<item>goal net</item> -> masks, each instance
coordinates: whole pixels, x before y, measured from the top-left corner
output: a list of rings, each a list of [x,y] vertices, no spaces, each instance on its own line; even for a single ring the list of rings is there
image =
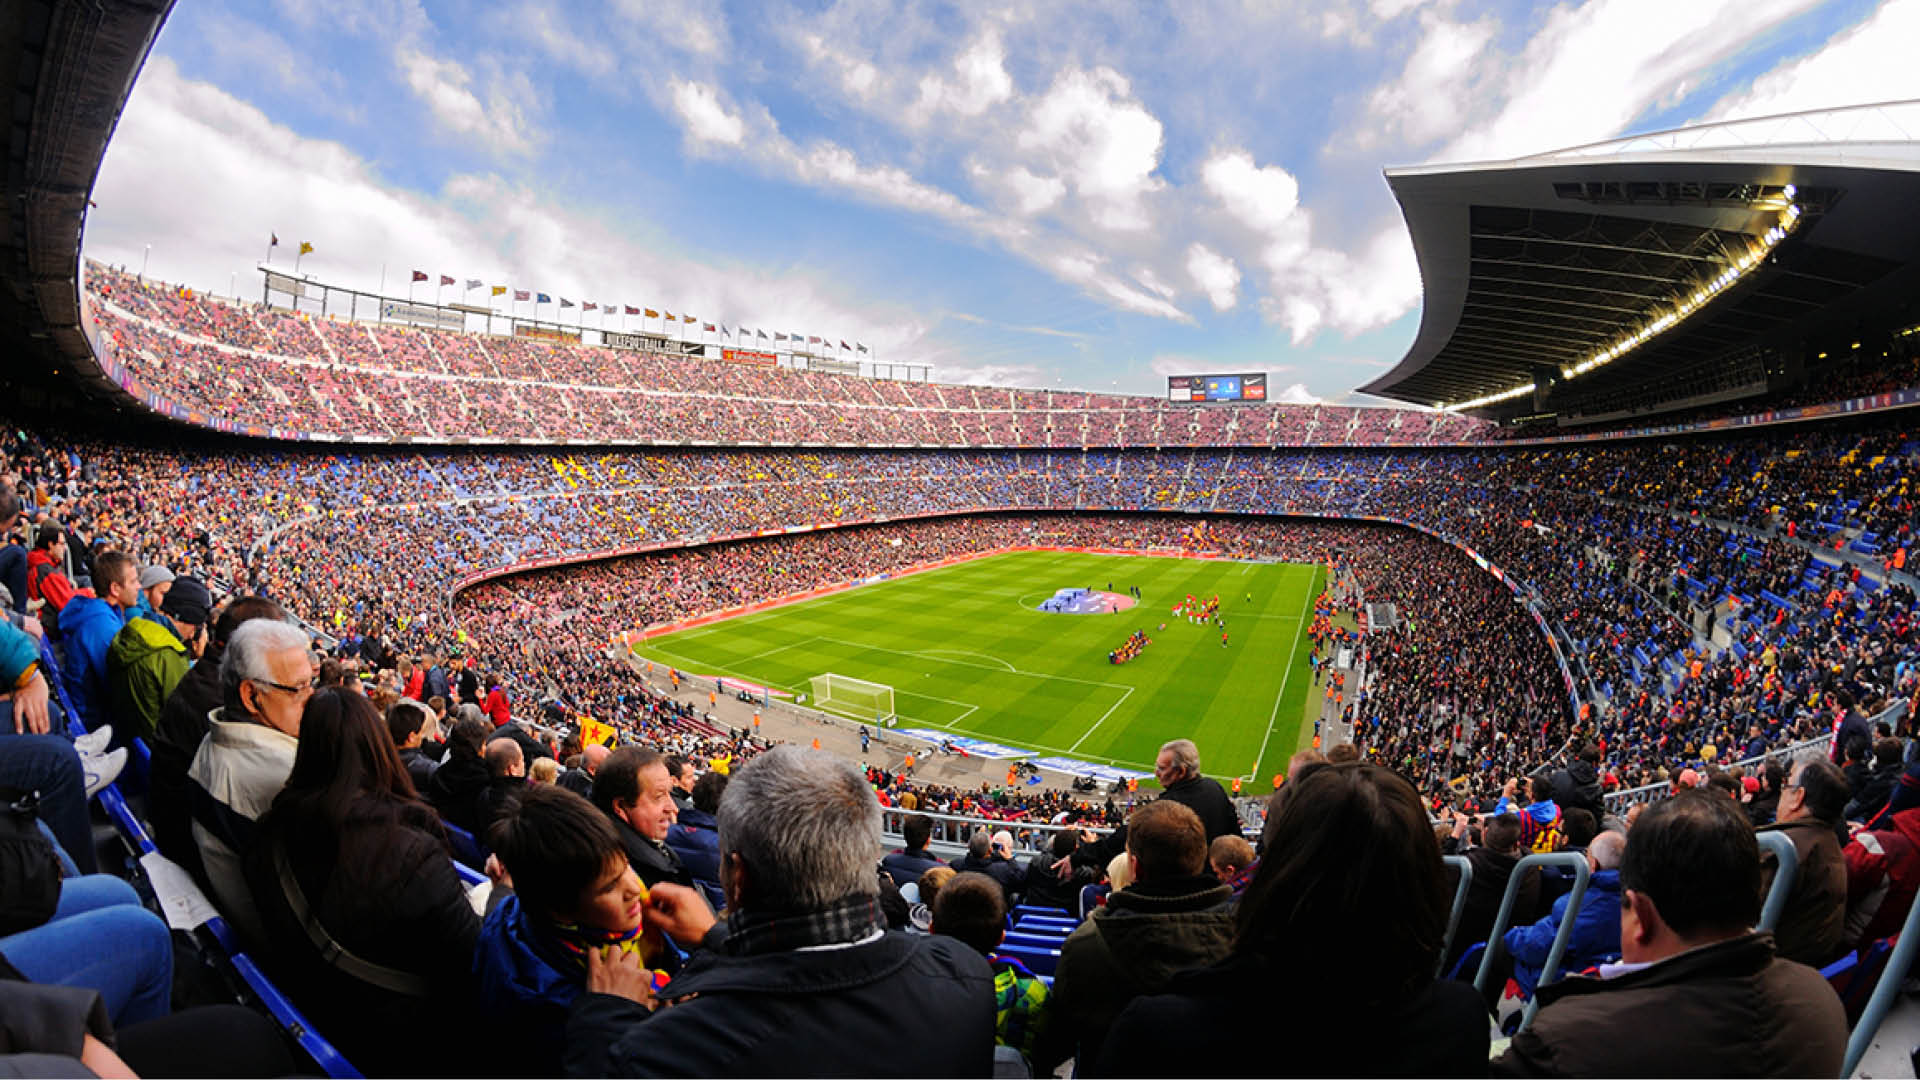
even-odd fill
[[[810,681],[814,707],[850,718],[892,726],[895,719],[893,687],[831,673],[813,676]]]

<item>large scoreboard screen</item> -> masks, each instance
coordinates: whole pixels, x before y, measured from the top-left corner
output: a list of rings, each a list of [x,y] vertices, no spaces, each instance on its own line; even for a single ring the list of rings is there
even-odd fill
[[[1247,374],[1172,376],[1168,377],[1168,401],[1182,403],[1209,402],[1264,402],[1267,398],[1267,373],[1249,373]]]

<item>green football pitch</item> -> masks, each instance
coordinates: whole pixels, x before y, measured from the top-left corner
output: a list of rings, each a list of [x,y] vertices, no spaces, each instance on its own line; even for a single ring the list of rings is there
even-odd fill
[[[894,579],[658,637],[634,646],[643,658],[699,674],[733,677],[805,695],[814,676],[829,672],[891,686],[899,726],[938,729],[1037,752],[1150,772],[1158,747],[1171,738],[1190,737],[1200,746],[1204,771],[1217,777],[1270,777],[1311,734],[1310,705],[1318,703],[1307,660],[1306,624],[1326,573],[1322,566],[1047,552],[1010,552]],[[1105,590],[1119,594],[1137,585],[1144,599],[1117,614],[1066,614],[1038,610],[1061,588]],[[1222,646],[1220,629],[1173,617],[1171,609],[1188,595],[1219,598],[1229,644]],[[1112,665],[1107,658],[1134,630],[1145,630],[1153,644],[1128,663]]]

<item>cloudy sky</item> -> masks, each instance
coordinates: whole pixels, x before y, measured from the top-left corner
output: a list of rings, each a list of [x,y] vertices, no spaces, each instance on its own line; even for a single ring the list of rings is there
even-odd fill
[[[706,0],[453,0],[178,0],[108,150],[85,240],[88,254],[212,291],[256,294],[267,237],[315,245],[302,269],[342,284],[399,291],[413,268],[588,300],[688,311],[705,320],[864,341],[881,360],[930,363],[943,380],[1161,393],[1168,372],[1269,371],[1277,394],[1335,400],[1398,360],[1418,326],[1419,276],[1383,167],[1508,157],[1690,122],[1920,96],[1920,0],[1590,0],[1555,4],[1352,0],[932,5],[869,0],[775,8]]]

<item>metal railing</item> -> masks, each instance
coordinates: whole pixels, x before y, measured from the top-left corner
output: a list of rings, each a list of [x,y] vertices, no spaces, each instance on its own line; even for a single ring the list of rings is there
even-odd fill
[[[1512,869],[1474,981],[1474,988],[1484,997],[1500,951],[1504,949],[1504,936],[1512,921],[1513,908],[1527,871],[1532,868],[1553,865],[1564,866],[1574,871],[1574,885],[1567,895],[1565,912],[1542,968],[1533,994],[1523,1015],[1519,1030],[1524,1031],[1531,1023],[1539,1007],[1539,989],[1556,980],[1574,929],[1578,921],[1578,913],[1588,885],[1591,871],[1585,854],[1576,852],[1527,854]]]

